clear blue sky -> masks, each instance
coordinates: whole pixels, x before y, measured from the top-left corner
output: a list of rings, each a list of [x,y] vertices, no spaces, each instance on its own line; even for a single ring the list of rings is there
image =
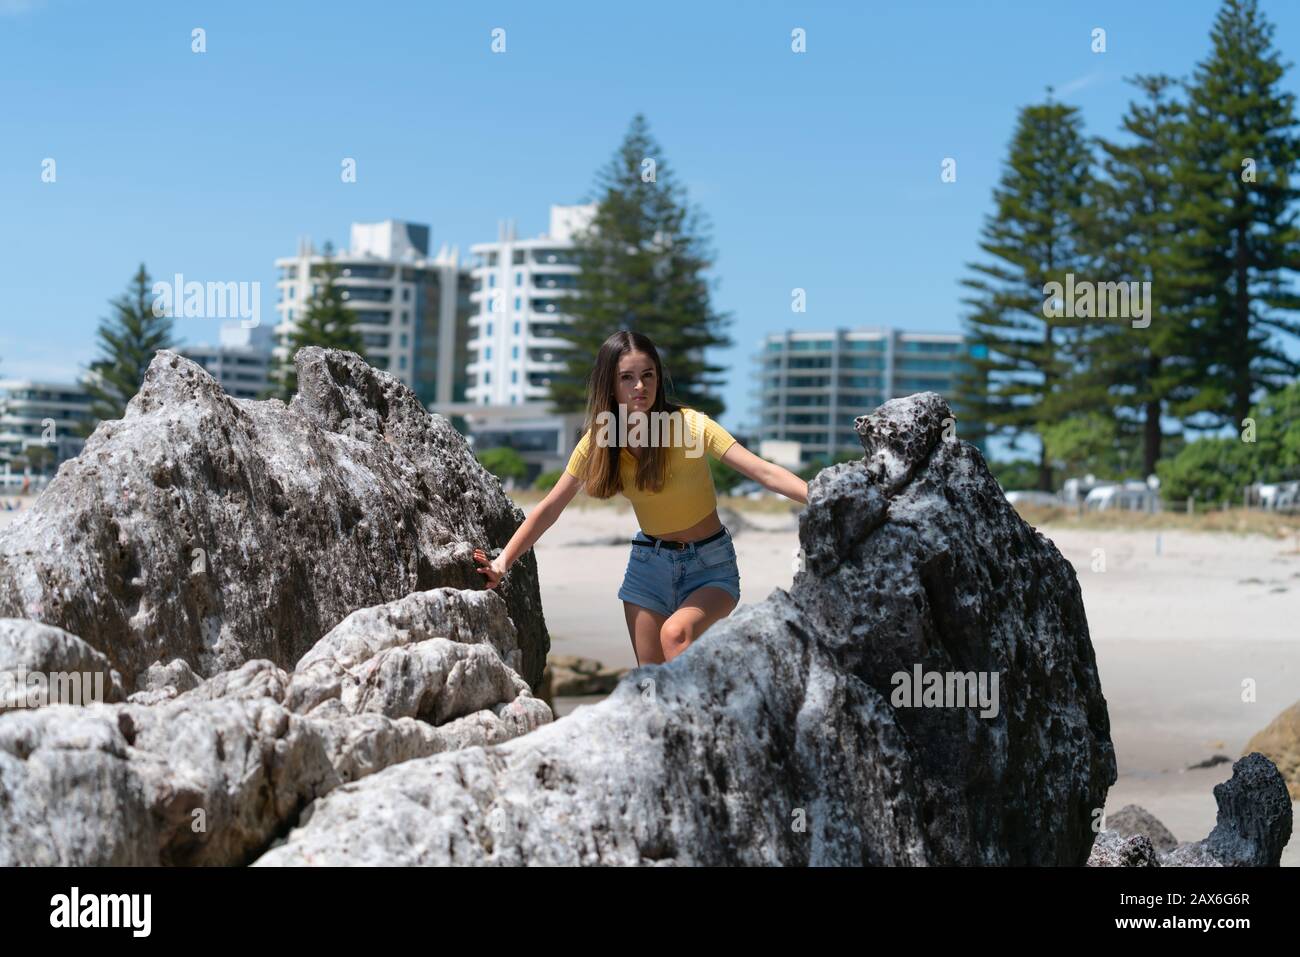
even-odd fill
[[[71,379],[94,356],[94,326],[143,260],[155,278],[261,282],[263,322],[274,316],[274,258],[293,253],[299,234],[347,245],[349,223],[395,217],[430,224],[433,247],[494,240],[498,219],[515,218],[524,237],[546,230],[549,204],[581,201],[640,110],[689,196],[713,222],[715,306],[733,314],[736,346],[716,356],[731,369],[722,424],[735,428],[750,421],[753,353],[762,334],[782,329],[891,324],[914,330],[959,331],[964,264],[979,255],[977,241],[1019,107],[1042,99],[1047,84],[1084,112],[1088,133],[1113,134],[1131,94],[1122,78],[1141,71],[1186,75],[1207,52],[1215,0],[1133,2],[683,3],[209,2],[0,0],[0,375]],[[1300,55],[1300,3],[1264,2],[1285,57]],[[215,320],[180,319],[176,331],[186,341],[213,341]],[[340,161],[357,158],[358,183],[340,182]],[[808,312],[789,311],[793,287],[807,289]],[[807,30],[807,54],[789,51],[794,27]],[[190,52],[192,28],[207,30],[207,53]],[[944,157],[957,158],[957,183],[940,182]],[[506,29],[506,54],[490,53],[491,30]],[[1107,30],[1107,52],[1091,52],[1092,28]],[[41,183],[41,162],[56,159],[58,182]]]

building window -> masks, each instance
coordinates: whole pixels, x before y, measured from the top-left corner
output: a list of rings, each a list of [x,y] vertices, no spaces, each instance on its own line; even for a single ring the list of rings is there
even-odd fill
[[[489,338],[492,334],[492,324],[489,320],[486,327],[486,334]]]
[[[491,380],[490,377],[490,372],[484,372],[484,379],[483,377],[484,384],[489,384]]]
[[[402,289],[402,301],[410,301],[410,291],[409,287]]]
[[[518,370],[512,370],[511,375],[511,384],[517,384],[518,380]]]
[[[515,277],[515,286],[521,286],[524,284],[523,277],[524,274],[521,272],[516,272]]]
[[[403,355],[399,357],[399,369],[406,369],[407,365],[407,356]]]
[[[522,311],[522,298],[516,295],[514,303],[514,308],[516,312]]]
[[[400,335],[400,342],[402,347],[406,347],[408,344],[408,335],[404,333]]]
[[[291,284],[288,288],[288,299],[295,299],[296,287]]]
[[[485,349],[485,360],[491,360],[491,347],[487,346]]]
[[[489,288],[495,288],[495,274],[491,273],[488,278],[489,282],[488,281]]]
[[[515,320],[513,328],[513,334],[516,336],[520,335],[521,327],[521,323],[517,320]]]
[[[512,346],[512,359],[518,360],[519,356],[519,349],[518,345]]]

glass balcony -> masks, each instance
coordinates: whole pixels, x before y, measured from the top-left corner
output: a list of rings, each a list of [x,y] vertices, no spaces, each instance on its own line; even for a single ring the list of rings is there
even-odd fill
[[[959,354],[964,351],[964,344],[960,341],[955,342],[935,341],[915,341],[903,340],[898,345],[898,352],[903,353],[942,353]]]
[[[578,265],[578,254],[573,250],[549,249],[533,250],[532,262],[537,265]]]
[[[345,301],[355,301],[360,300],[364,301],[387,302],[391,301],[393,289],[381,287],[364,287],[348,286],[341,289],[341,298]]]
[[[578,288],[578,277],[570,274],[535,273],[532,278],[532,288],[539,290],[573,290]]]

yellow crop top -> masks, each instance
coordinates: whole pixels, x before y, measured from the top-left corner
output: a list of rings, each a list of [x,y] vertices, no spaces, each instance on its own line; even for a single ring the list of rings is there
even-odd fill
[[[620,451],[620,471],[623,495],[631,501],[640,527],[645,533],[656,536],[685,530],[706,517],[716,506],[717,498],[706,454],[720,459],[737,440],[706,414],[692,409],[682,409],[682,419],[690,429],[689,449],[697,455],[687,455],[687,444],[677,443],[669,444],[666,477],[663,489],[657,493],[637,488],[635,482],[637,458],[625,448]],[[576,446],[566,467],[567,473],[581,480],[591,443],[590,428]]]

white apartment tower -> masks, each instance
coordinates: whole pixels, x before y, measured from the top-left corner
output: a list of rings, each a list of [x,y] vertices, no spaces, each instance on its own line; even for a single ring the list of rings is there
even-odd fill
[[[470,273],[460,267],[458,249],[444,245],[434,257],[428,255],[429,226],[388,219],[377,223],[352,223],[349,249],[335,251],[331,259],[337,268],[336,283],[343,288],[343,299],[356,313],[367,361],[411,386],[424,404],[465,402],[467,380],[469,321],[474,308],[470,300]],[[324,272],[325,256],[308,241],[302,241],[296,255],[275,260],[279,271],[275,355],[280,358],[288,353],[287,338]]]
[[[472,300],[477,308],[471,324],[468,400],[477,405],[518,405],[545,400],[551,375],[564,368],[563,353],[569,344],[562,334],[570,317],[565,313],[565,300],[576,287],[579,270],[574,258],[572,236],[589,225],[596,211],[595,204],[578,205],[551,205],[549,232],[532,239],[517,239],[513,220],[500,225],[496,242],[473,244],[470,249],[474,256]]]

